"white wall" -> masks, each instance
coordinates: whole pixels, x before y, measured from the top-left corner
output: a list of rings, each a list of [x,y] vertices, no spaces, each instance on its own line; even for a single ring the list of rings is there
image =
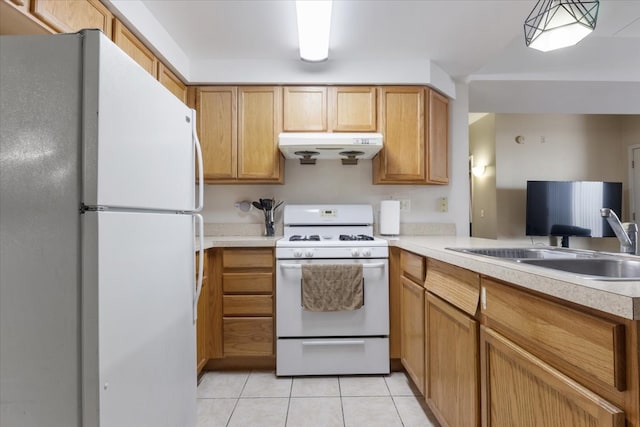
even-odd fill
[[[526,180],[586,180],[623,182],[623,188],[627,188],[626,151],[622,141],[621,117],[609,115],[543,114],[538,115],[518,114],[497,114],[495,123],[497,204],[497,238],[525,238]],[[589,246],[598,249],[617,250],[616,239],[582,239],[572,238],[572,246],[581,247]],[[524,144],[516,144],[515,136],[524,136]]]
[[[409,185],[372,185],[372,161],[361,161],[355,166],[344,166],[338,161],[318,161],[316,165],[300,165],[297,160],[285,160],[285,185],[207,185],[205,191],[205,208],[203,214],[207,223],[261,223],[262,217],[261,212],[254,210],[244,214],[234,207],[235,203],[242,200],[254,200],[271,197],[293,204],[298,203],[368,203],[374,205],[375,217],[377,222],[380,201],[391,198],[411,200],[411,212],[401,213],[401,223],[455,223],[458,235],[467,235],[469,218],[469,194],[467,161],[468,153],[468,109],[467,86],[463,84],[456,84],[457,99],[450,102],[450,183],[444,186],[432,185],[423,186]],[[448,197],[449,211],[444,213],[438,211],[438,201],[439,197]],[[276,221],[282,221],[278,214]]]

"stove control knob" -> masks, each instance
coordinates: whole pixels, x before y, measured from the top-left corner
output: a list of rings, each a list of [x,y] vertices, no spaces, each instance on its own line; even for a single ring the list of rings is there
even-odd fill
[[[351,250],[351,253],[352,257],[358,257],[360,256],[360,252],[359,250],[354,248],[354,249]]]
[[[370,257],[371,255],[371,249],[369,248],[364,248],[362,251],[362,256],[366,257]]]
[[[293,256],[297,258],[300,257],[302,257],[302,250],[300,249],[294,249],[293,252]]]
[[[304,254],[307,258],[313,257],[314,253],[313,249],[307,249]]]

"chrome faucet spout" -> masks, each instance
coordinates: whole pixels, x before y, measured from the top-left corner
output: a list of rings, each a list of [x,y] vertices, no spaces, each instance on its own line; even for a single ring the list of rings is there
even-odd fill
[[[609,208],[602,208],[600,211],[602,217],[606,219],[614,232],[620,243],[620,252],[638,255],[638,247],[637,243],[638,227],[635,223],[622,223],[614,211]]]

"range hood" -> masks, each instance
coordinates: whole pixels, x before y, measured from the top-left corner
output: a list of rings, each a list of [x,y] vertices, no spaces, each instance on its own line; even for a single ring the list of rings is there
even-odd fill
[[[279,133],[279,148],[286,159],[300,159],[300,164],[315,164],[315,160],[336,159],[341,159],[343,164],[357,164],[358,159],[372,159],[383,147],[383,136],[379,133]]]

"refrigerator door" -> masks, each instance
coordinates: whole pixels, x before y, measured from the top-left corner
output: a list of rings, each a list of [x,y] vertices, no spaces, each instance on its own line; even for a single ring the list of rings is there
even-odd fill
[[[193,321],[194,275],[193,217],[189,215],[119,212],[87,212],[82,217],[83,236],[82,281],[83,426],[118,427],[195,426],[196,410],[196,379],[195,326]]]
[[[0,427],[80,427],[79,397],[80,393],[79,304],[80,269],[79,160],[81,65],[80,59],[81,39],[78,35],[54,36],[0,36]]]
[[[186,211],[193,211],[195,196],[194,147],[192,127],[193,123],[192,111],[102,34],[98,31],[84,31],[83,156],[83,204],[90,206],[100,205],[113,207]]]

